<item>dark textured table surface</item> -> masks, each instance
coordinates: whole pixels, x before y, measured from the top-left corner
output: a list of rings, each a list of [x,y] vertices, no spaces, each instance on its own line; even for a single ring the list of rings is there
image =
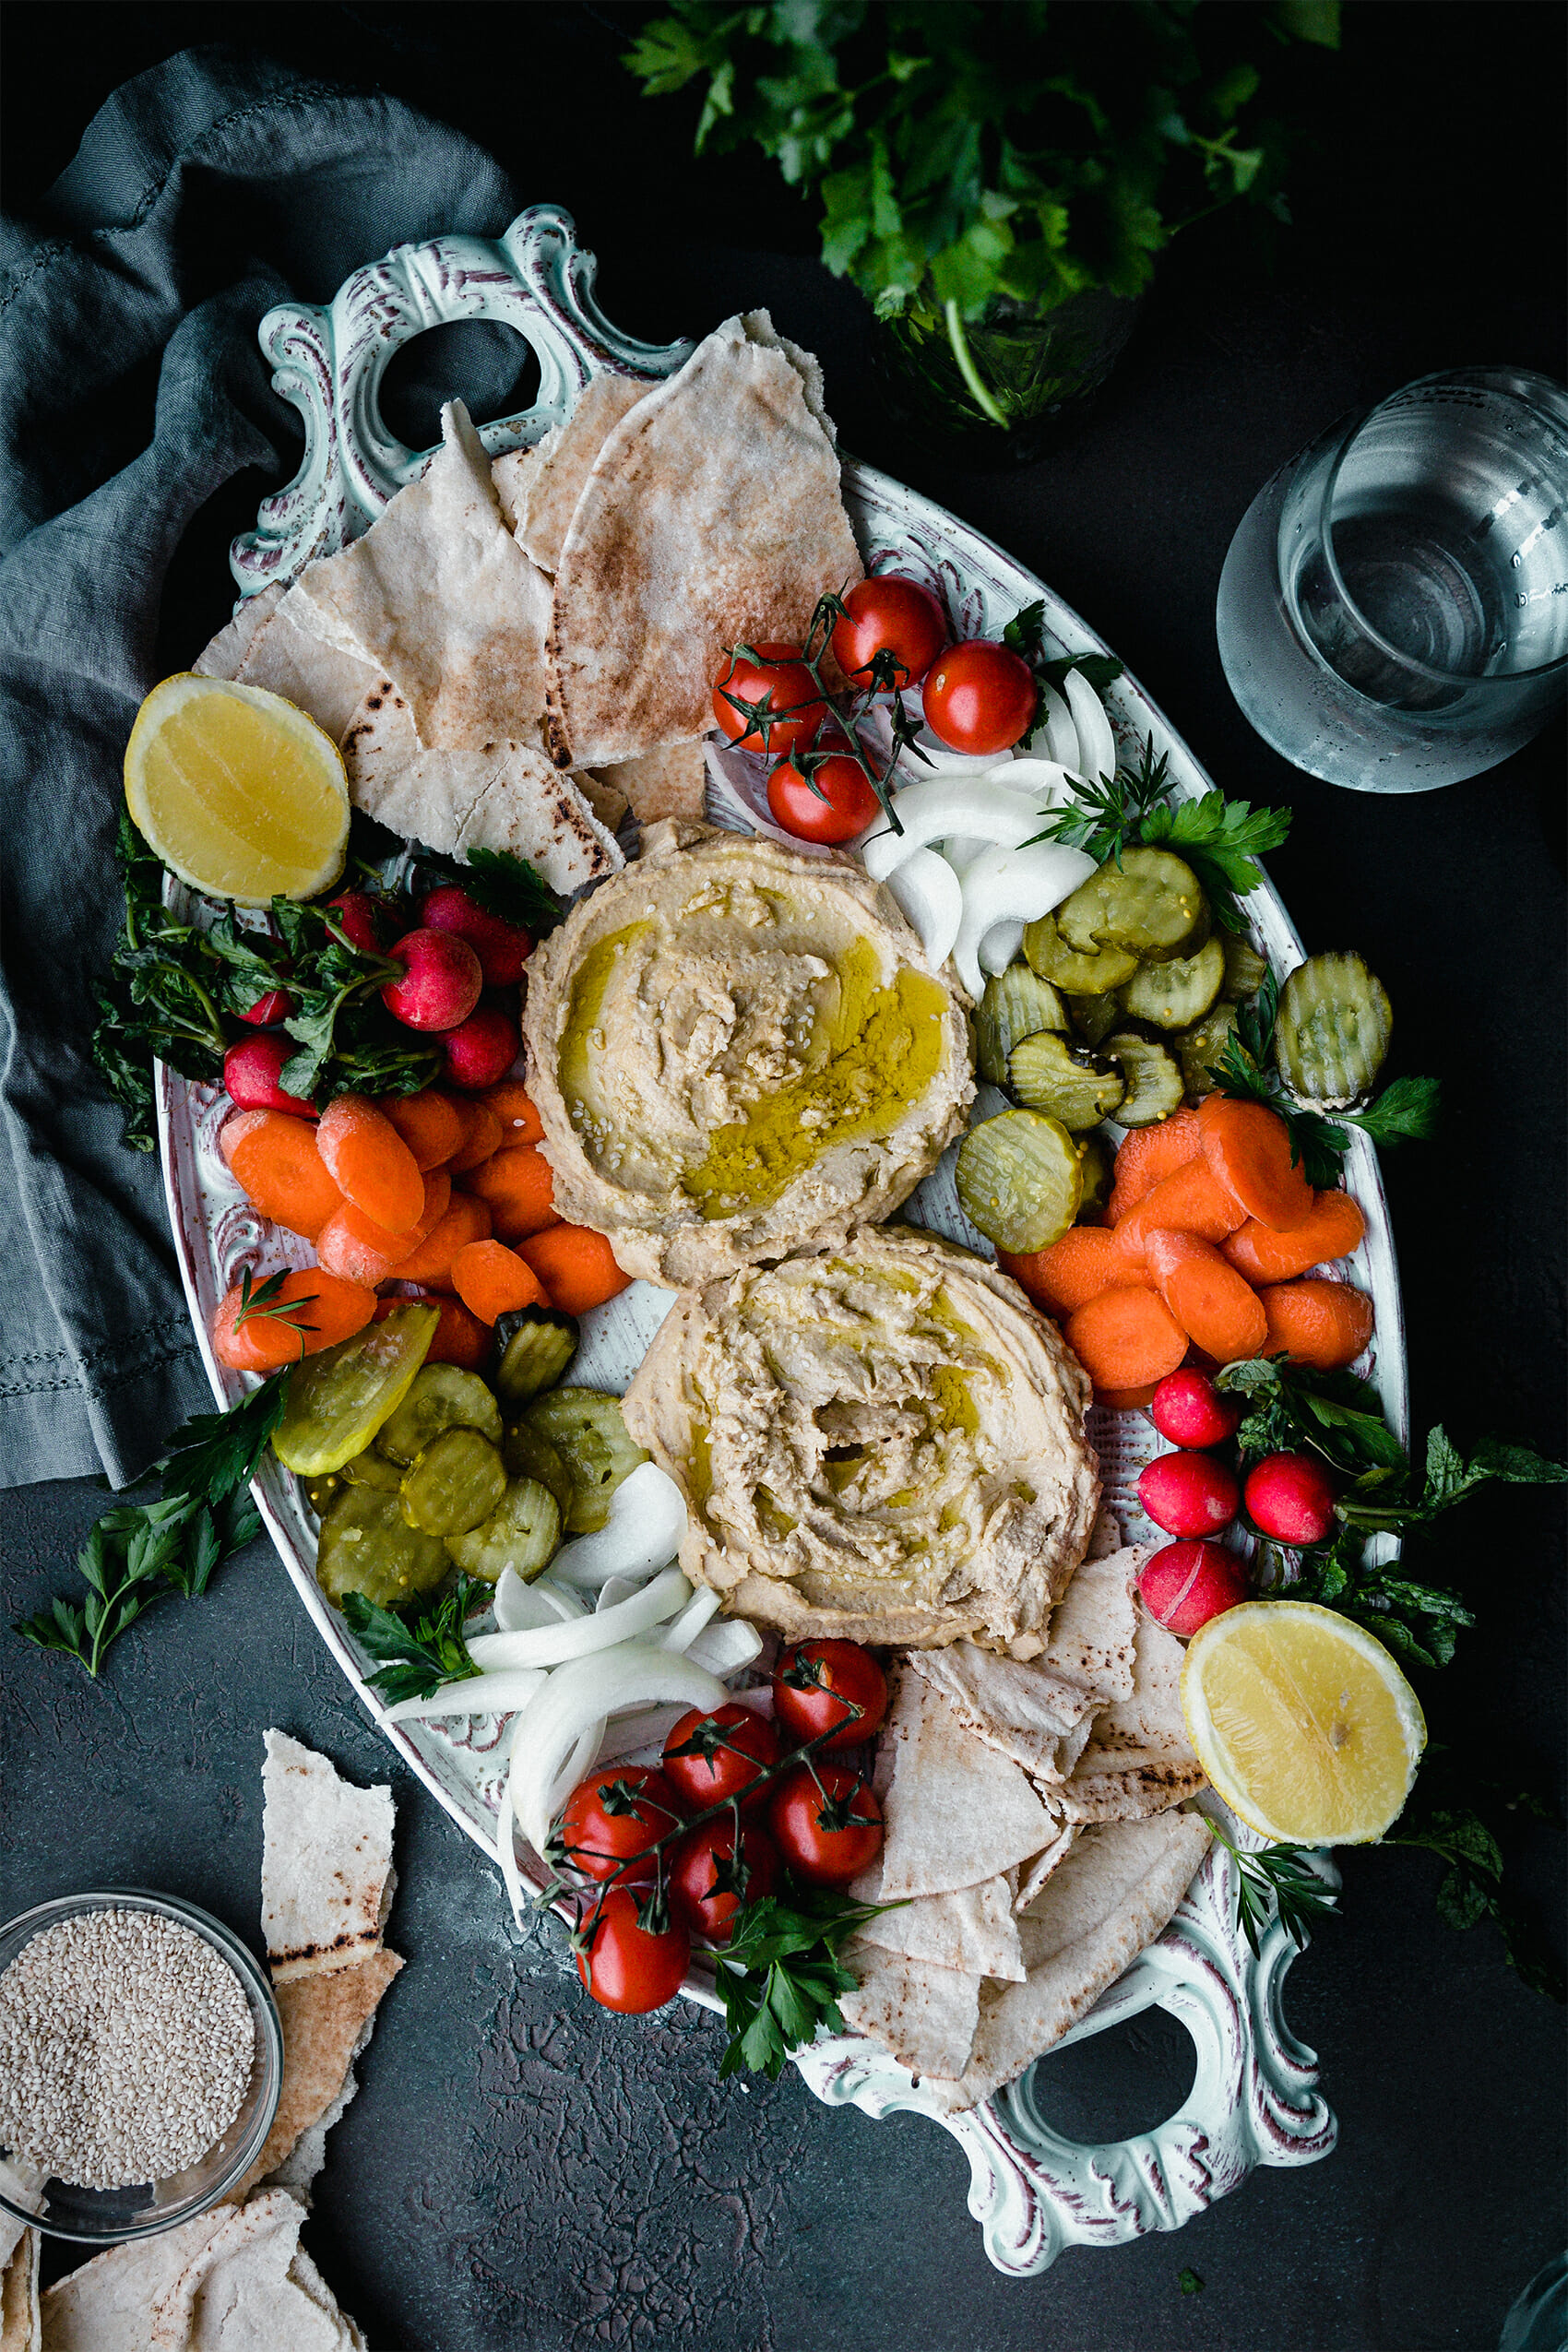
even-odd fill
[[[1265,279],[1223,227],[1170,255],[1133,347],[1097,407],[1021,474],[963,473],[888,441],[867,372],[869,330],[857,301],[813,261],[812,215],[760,166],[689,167],[682,109],[642,107],[614,77],[626,10],[13,6],[6,201],[24,214],[114,83],[193,41],[223,40],[392,89],[485,140],[532,199],[564,201],[600,259],[604,307],[631,331],[663,339],[756,303],[822,356],[846,445],[915,480],[1051,581],[1122,653],[1228,790],[1295,806],[1294,833],[1270,866],[1308,946],[1360,945],[1394,997],[1399,1068],[1442,1072],[1448,1099],[1443,1139],[1385,1164],[1406,1291],[1415,1420],[1559,1447],[1562,1432],[1563,741],[1561,724],[1494,773],[1422,799],[1366,799],[1294,775],[1256,741],[1232,705],[1214,649],[1213,596],[1229,538],[1264,477],[1336,414],[1440,365],[1501,359],[1562,374],[1560,216],[1562,15],[1552,6],[1361,8],[1277,273]],[[1327,2162],[1253,2180],[1182,2232],[1110,2253],[1072,2252],[1039,2280],[1007,2283],[986,2264],[958,2150],[935,2125],[822,2109],[792,2073],[777,2085],[715,2082],[719,2030],[695,2010],[623,2024],[590,2008],[554,1949],[517,1948],[495,1872],[417,1783],[395,1767],[400,1887],[389,1938],[409,1962],[383,2005],[357,2099],[333,2134],[306,2242],[379,2352],[606,2344],[801,2352],[828,2337],[870,2346],[1361,2352],[1493,2346],[1511,2298],[1562,2240],[1562,2013],[1513,1975],[1490,1926],[1456,1934],[1434,1917],[1435,1862],[1398,1847],[1346,1856],[1344,1904],[1289,1979],[1289,2022],[1318,2052],[1341,2144]],[[387,1756],[261,1547],[226,1569],[203,1604],[154,1613],[121,1643],[101,1683],[4,1637],[3,1910],[104,1881],[167,1886],[255,1935],[262,1728],[279,1724],[368,1781]],[[1560,1793],[1564,1663],[1561,1515],[1550,1498],[1515,1491],[1445,1525],[1425,1556],[1433,1574],[1462,1584],[1481,1621],[1447,1673],[1424,1683],[1434,1731],[1481,1775]],[[1083,2138],[1146,2126],[1176,2107],[1192,2072],[1186,2036],[1158,2014],[1051,2062],[1046,2106]],[[6,1621],[55,1588],[101,1497],[65,1482],[4,1498]],[[171,585],[170,664],[188,659],[226,605],[222,551],[262,484],[203,515]],[[1520,1894],[1561,1947],[1560,1833],[1516,1815],[1504,1842]],[[526,77],[479,71],[479,39],[526,49]]]

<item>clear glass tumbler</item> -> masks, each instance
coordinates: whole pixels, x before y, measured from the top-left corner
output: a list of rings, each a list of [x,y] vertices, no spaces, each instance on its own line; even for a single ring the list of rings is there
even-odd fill
[[[1562,700],[1568,677],[1568,391],[1527,370],[1468,369],[1417,380],[1362,415],[1340,420],[1280,469],[1255,498],[1229,546],[1218,597],[1218,647],[1229,685],[1251,725],[1292,765],[1335,784],[1379,793],[1427,790],[1484,772],[1532,739]]]

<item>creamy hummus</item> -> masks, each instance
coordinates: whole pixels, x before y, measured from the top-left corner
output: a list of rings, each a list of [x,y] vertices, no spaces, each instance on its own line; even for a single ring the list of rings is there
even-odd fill
[[[722,1592],[729,1610],[796,1636],[829,1633],[858,1641],[936,1647],[966,1635],[1027,1658],[1039,1652],[1050,1613],[1085,1553],[1100,1497],[1097,1458],[1084,1433],[1090,1384],[1055,1329],[994,1266],[937,1238],[899,1227],[871,1230],[712,1284],[678,1302],[658,1333],[624,1401],[628,1430],[683,1487],[691,1516],[680,1560],[688,1575]]]
[[[974,1091],[965,997],[927,964],[918,938],[886,893],[849,859],[810,859],[767,840],[671,822],[649,828],[642,859],[583,900],[529,962],[525,1028],[530,1082],[562,1216],[606,1233],[625,1271],[687,1286],[884,1215],[906,1198],[960,1132]]]

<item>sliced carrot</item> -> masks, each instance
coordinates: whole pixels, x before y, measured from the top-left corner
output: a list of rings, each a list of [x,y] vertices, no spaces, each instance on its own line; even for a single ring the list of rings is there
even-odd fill
[[[489,1206],[465,1193],[453,1191],[446,1211],[416,1249],[393,1267],[389,1279],[428,1285],[444,1291],[451,1289],[451,1266],[458,1250],[473,1242],[489,1239],[493,1228]]]
[[[464,1121],[466,1140],[447,1162],[450,1174],[467,1174],[490,1158],[502,1146],[503,1131],[500,1120],[483,1103],[447,1097]]]
[[[1244,1213],[1213,1174],[1204,1158],[1198,1157],[1182,1164],[1150,1189],[1112,1230],[1115,1243],[1128,1264],[1143,1264],[1147,1234],[1156,1230],[1189,1232],[1215,1244],[1224,1240],[1244,1221]]]
[[[384,1112],[407,1145],[421,1173],[444,1165],[464,1146],[468,1124],[450,1099],[430,1087],[415,1095],[383,1099]]]
[[[397,1307],[413,1298],[438,1310],[439,1322],[424,1358],[425,1362],[447,1362],[469,1371],[481,1371],[490,1356],[493,1341],[492,1331],[455,1298],[425,1291],[410,1292],[404,1297],[390,1297],[377,1302],[374,1320],[381,1321]]]
[[[1121,1391],[1097,1391],[1096,1402],[1107,1409],[1118,1411],[1132,1411],[1146,1408],[1153,1400],[1156,1384],[1148,1384],[1134,1389]]]
[[[537,1109],[522,1083],[507,1080],[480,1092],[471,1099],[491,1111],[500,1123],[503,1132],[503,1149],[541,1141],[544,1129]]]
[[[1117,1246],[1116,1237],[1109,1228],[1076,1226],[1048,1248],[1020,1256],[998,1251],[998,1263],[1003,1271],[1017,1280],[1036,1304],[1055,1317],[1069,1314],[1105,1289],[1147,1279]]]
[[[269,1220],[313,1241],[344,1198],[317,1151],[315,1124],[291,1113],[259,1109],[229,1118],[220,1134],[220,1145],[229,1167],[253,1205]]]
[[[1087,1370],[1098,1391],[1124,1392],[1154,1384],[1179,1366],[1187,1351],[1187,1338],[1163,1302],[1152,1290],[1140,1287],[1109,1289],[1076,1310],[1063,1327],[1068,1344]]]
[[[468,1174],[463,1188],[490,1205],[496,1236],[510,1242],[529,1238],[562,1221],[553,1206],[553,1180],[551,1166],[535,1146],[503,1149]]]
[[[1116,1156],[1113,1185],[1106,1211],[1109,1223],[1114,1226],[1154,1185],[1201,1153],[1202,1146],[1195,1110],[1183,1109],[1158,1125],[1129,1131]]]
[[[1220,1364],[1255,1357],[1263,1350],[1267,1336],[1267,1316],[1254,1290],[1215,1247],[1192,1234],[1156,1229],[1147,1236],[1146,1261],[1165,1304],[1192,1342]]]
[[[1288,1233],[1277,1232],[1251,1218],[1223,1244],[1224,1255],[1253,1286],[1289,1280],[1320,1265],[1348,1255],[1358,1247],[1365,1233],[1365,1219],[1356,1201],[1342,1189],[1315,1192],[1312,1209],[1304,1222]]]
[[[377,1304],[372,1289],[339,1279],[320,1267],[287,1272],[275,1296],[239,1322],[243,1301],[243,1284],[234,1284],[215,1313],[212,1328],[214,1351],[221,1363],[235,1369],[269,1372],[352,1336],[370,1321]],[[267,1311],[271,1306],[287,1302],[289,1319]],[[252,1298],[263,1278],[253,1277]]]
[[[560,1223],[519,1244],[519,1253],[545,1285],[551,1303],[564,1313],[580,1315],[628,1288],[631,1279],[615,1262],[608,1239],[593,1229]]]
[[[1217,1092],[1206,1097],[1196,1112],[1206,1165],[1247,1216],[1277,1232],[1290,1232],[1305,1221],[1313,1207],[1313,1192],[1301,1163],[1293,1161],[1290,1134],[1283,1119],[1261,1102],[1229,1099]]]
[[[386,1114],[366,1097],[347,1093],[333,1099],[316,1124],[316,1139],[322,1159],[347,1200],[386,1230],[395,1233],[409,1232],[420,1220],[425,1198],[423,1180],[413,1154]]]
[[[495,1240],[469,1243],[455,1255],[452,1267],[452,1284],[463,1304],[483,1324],[493,1325],[502,1314],[529,1305],[551,1305],[551,1301],[537,1273],[517,1253]]]
[[[316,1240],[317,1260],[332,1273],[374,1287],[391,1277],[398,1266],[422,1244],[446,1213],[451,1195],[450,1180],[444,1171],[434,1170],[422,1180],[426,1208],[413,1229],[399,1233],[387,1230],[348,1200],[322,1229]]]
[[[1363,1351],[1373,1333],[1374,1313],[1370,1297],[1348,1285],[1319,1277],[1265,1287],[1258,1293],[1267,1319],[1266,1348],[1268,1354],[1285,1353],[1290,1360],[1325,1371],[1343,1369]]]

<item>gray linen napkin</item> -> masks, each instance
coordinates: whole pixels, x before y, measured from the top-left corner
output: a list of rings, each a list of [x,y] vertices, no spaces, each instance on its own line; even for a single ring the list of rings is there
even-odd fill
[[[113,94],[31,224],[0,232],[0,803],[6,825],[0,967],[0,1486],[103,1470],[116,1487],[139,1475],[178,1421],[209,1401],[174,1265],[157,1159],[122,1147],[120,1117],[90,1063],[93,991],[121,915],[112,853],[124,745],[139,702],[163,670],[187,666],[233,601],[221,556],[212,564],[211,604],[188,643],[159,644],[160,608],[177,543],[205,504],[246,468],[259,497],[295,470],[297,422],[271,390],[255,335],[264,311],[284,298],[327,301],[352,269],[399,242],[457,230],[496,234],[519,207],[501,170],[469,141],[385,96],[308,80],[255,55],[211,48],[181,53]],[[493,346],[467,355],[504,395],[519,346],[501,329]]]

